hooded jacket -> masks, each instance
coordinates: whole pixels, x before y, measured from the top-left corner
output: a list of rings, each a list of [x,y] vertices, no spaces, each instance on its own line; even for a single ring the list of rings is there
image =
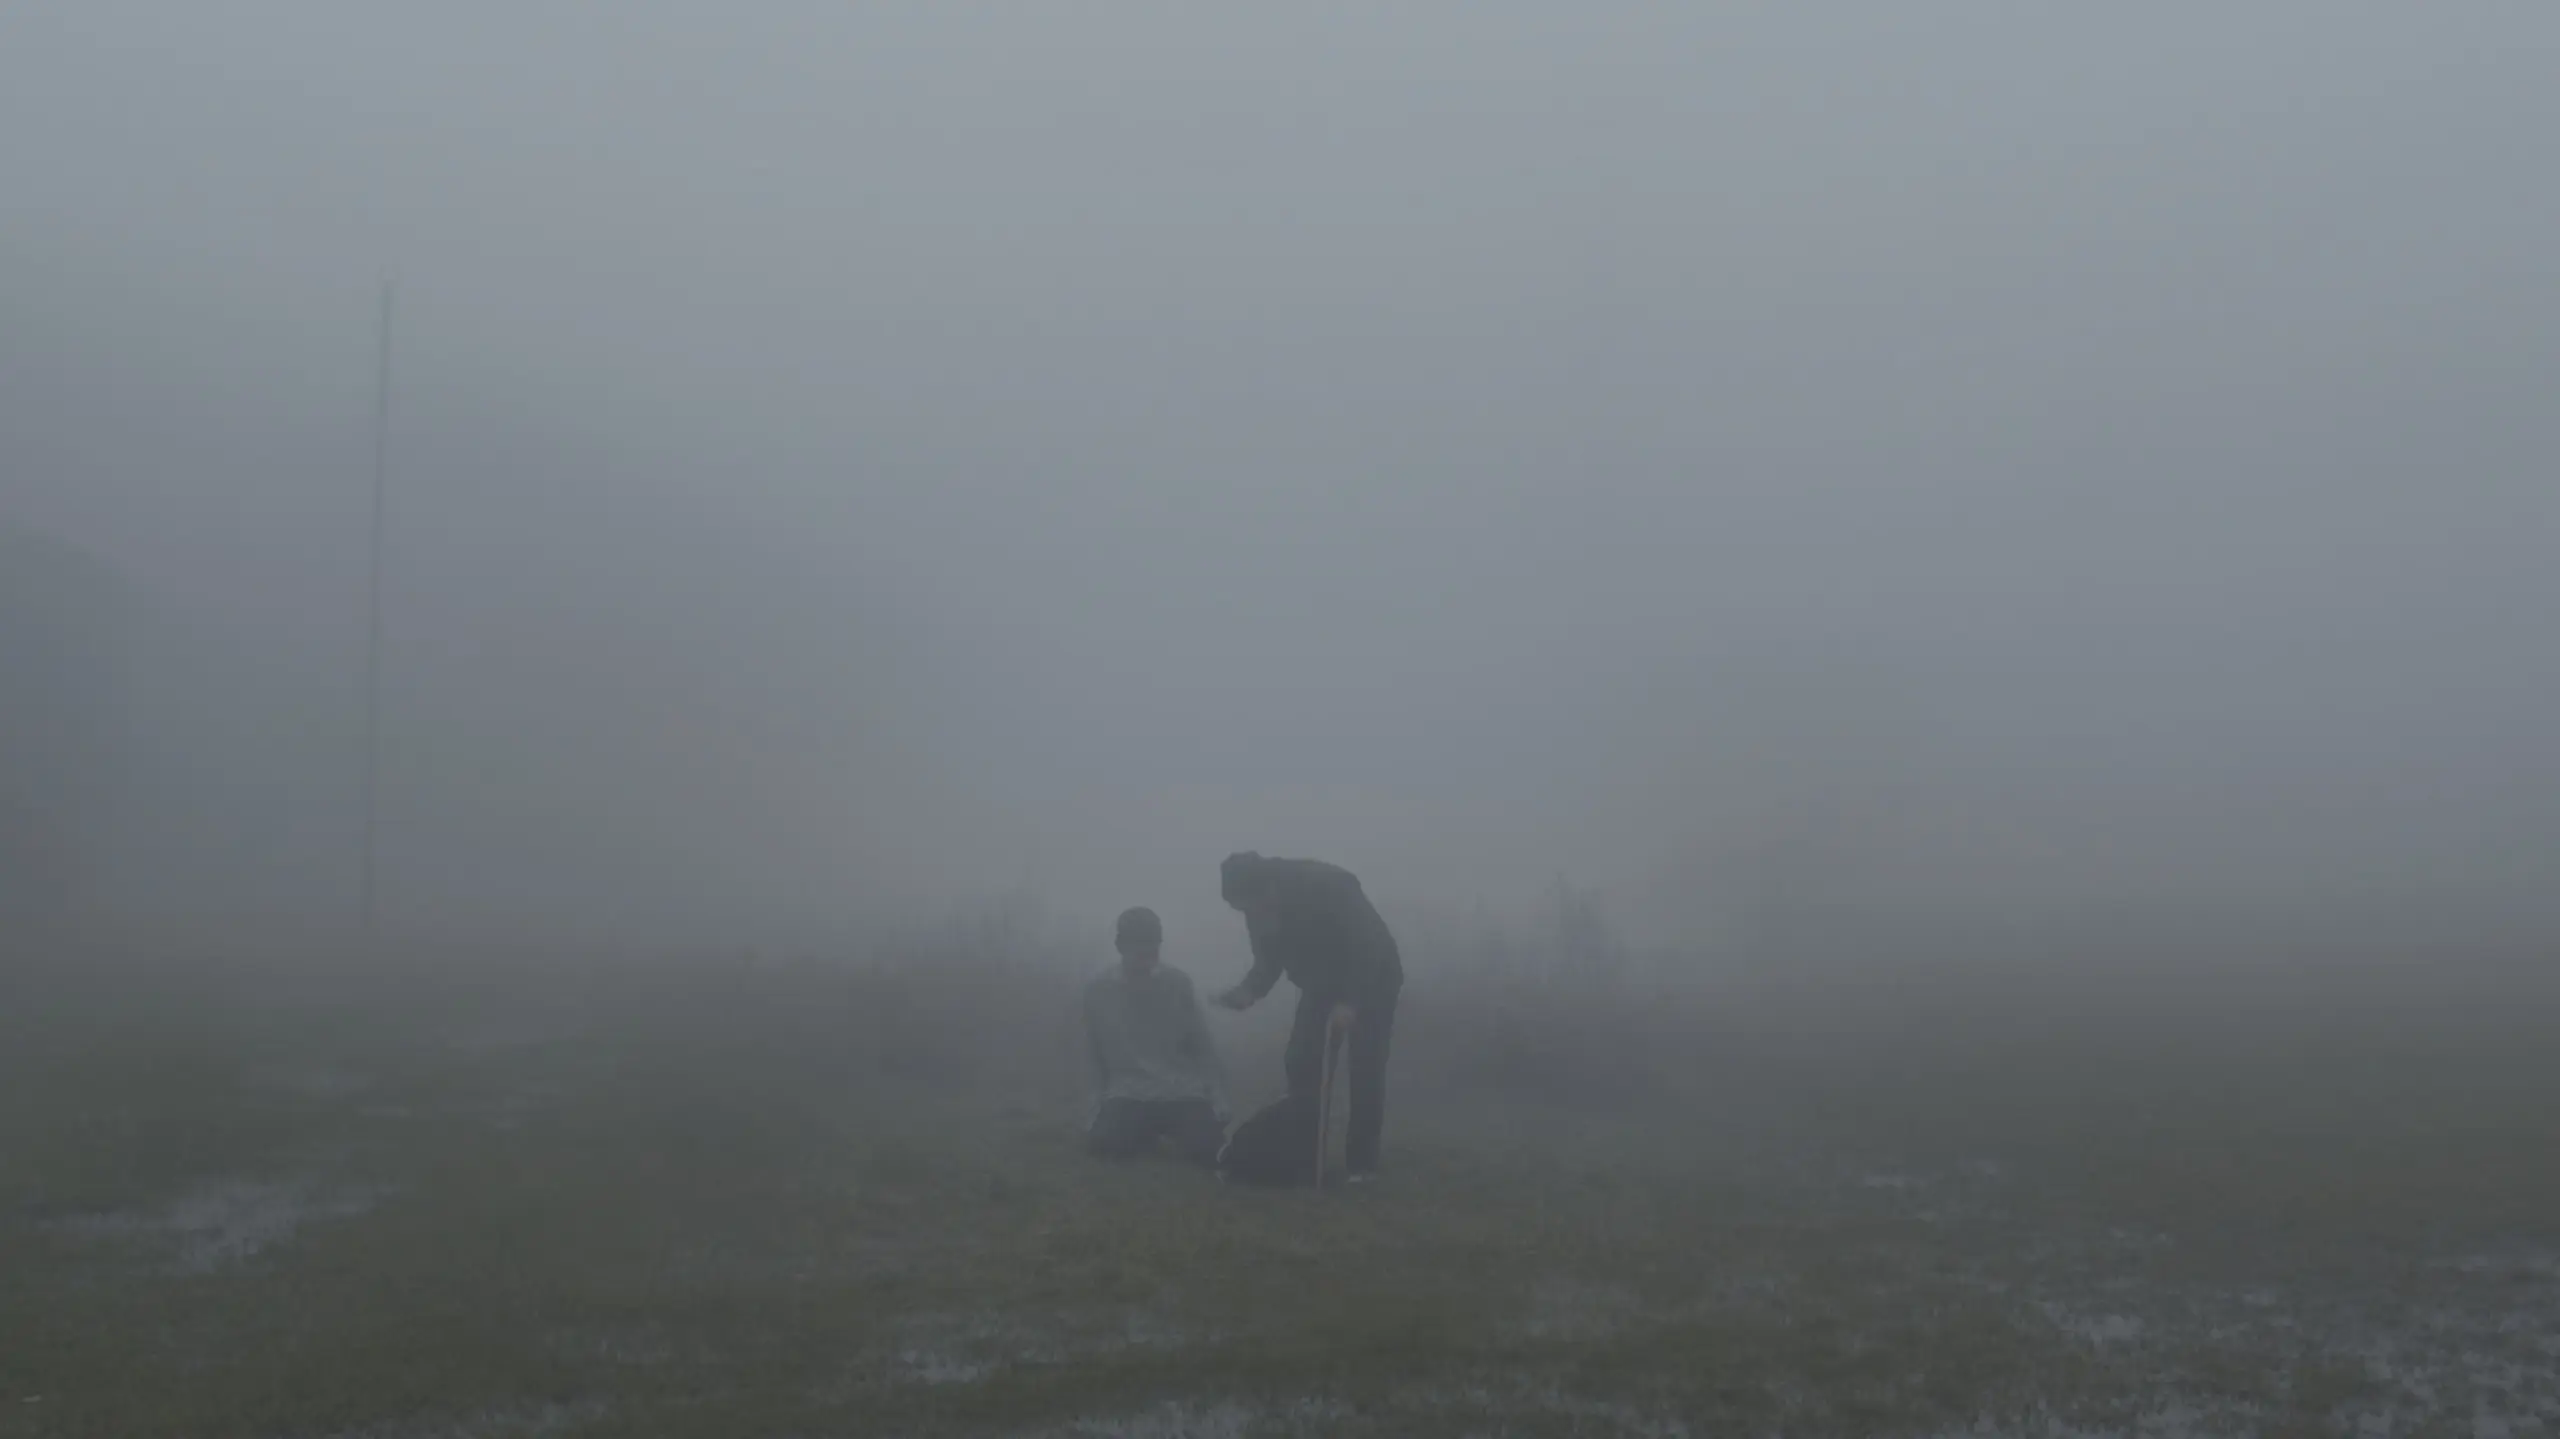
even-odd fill
[[[1355,876],[1340,867],[1314,860],[1238,856],[1235,881],[1277,886],[1279,902],[1269,920],[1247,917],[1254,962],[1242,986],[1259,999],[1284,975],[1303,991],[1331,1002],[1368,1003],[1390,1000],[1401,987],[1403,974],[1395,940]]]

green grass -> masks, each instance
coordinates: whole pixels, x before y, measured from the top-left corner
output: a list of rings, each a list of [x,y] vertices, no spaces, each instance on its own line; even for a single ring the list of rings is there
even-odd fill
[[[1453,1434],[2099,1432],[2330,1432],[2361,1418],[2391,1433],[2488,1416],[2560,1424],[2560,1069],[2543,1009],[2511,997],[2412,1029],[2406,1005],[2311,1017],[2282,1006],[2051,1009],[2011,985],[2006,1012],[1957,981],[1860,1017],[1816,997],[1726,993],[1704,1014],[1667,1001],[1627,1009],[1619,1045],[1652,1056],[1659,1088],[1605,1113],[1491,1088],[1472,1061],[1465,991],[1416,982],[1385,1183],[1328,1195],[1233,1192],[1169,1162],[1115,1168],[1082,1158],[1067,983],[1045,976],[720,967],[379,973],[362,982],[225,970],[26,988],[0,1026],[0,1434],[46,1435]],[[1275,1067],[1264,1035],[1232,1056],[1249,1085]]]

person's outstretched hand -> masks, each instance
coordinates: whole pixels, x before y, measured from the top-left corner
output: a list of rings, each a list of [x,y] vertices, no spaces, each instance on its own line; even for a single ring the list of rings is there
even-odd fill
[[[1235,1011],[1242,1011],[1250,1008],[1258,998],[1241,983],[1216,995],[1214,1002],[1224,1008]]]

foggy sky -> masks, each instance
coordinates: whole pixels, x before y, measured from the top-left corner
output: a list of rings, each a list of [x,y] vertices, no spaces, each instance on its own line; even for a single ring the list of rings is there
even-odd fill
[[[819,932],[874,905],[1032,885],[1081,914],[1155,904],[1181,949],[1235,952],[1209,876],[1229,848],[1334,857],[1411,910],[1517,903],[1559,872],[1601,886],[1630,927],[1662,939],[1714,931],[1762,890],[1981,905],[2116,900],[2313,906],[2400,896],[2527,908],[2560,880],[2560,184],[2560,14],[2547,5],[1624,7],[723,7],[85,4],[0,10],[0,518],[87,546],[237,649],[244,673],[320,735],[273,762],[310,905],[344,904],[327,871],[351,837],[376,278],[397,274],[385,868],[395,914],[631,932]]]

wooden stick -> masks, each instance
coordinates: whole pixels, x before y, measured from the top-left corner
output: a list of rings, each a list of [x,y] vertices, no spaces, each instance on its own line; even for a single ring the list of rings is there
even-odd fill
[[[1315,1134],[1314,1182],[1318,1191],[1324,1187],[1329,1152],[1334,1090],[1341,1056],[1347,1040],[1349,1026],[1328,1015],[1317,1099],[1319,1109]]]

